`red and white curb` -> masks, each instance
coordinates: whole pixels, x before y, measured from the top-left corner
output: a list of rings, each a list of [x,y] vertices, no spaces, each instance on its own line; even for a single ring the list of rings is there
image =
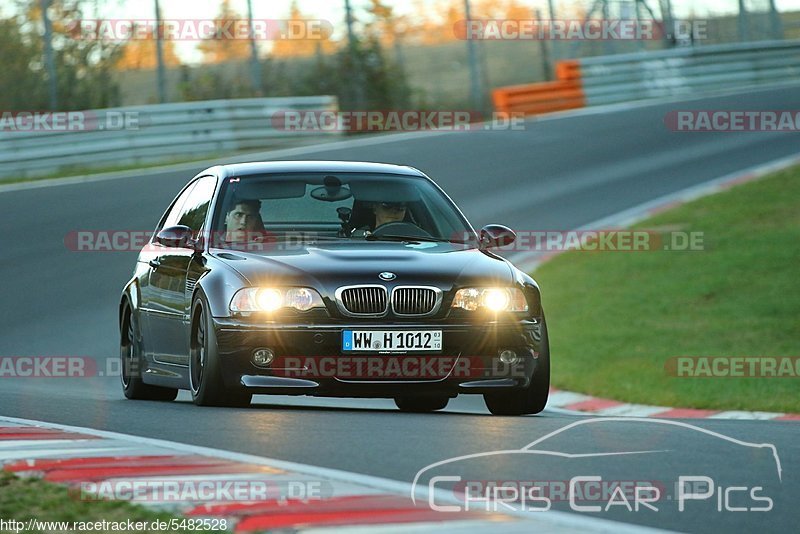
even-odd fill
[[[275,490],[266,498],[237,500],[228,493],[215,493],[215,498],[188,497],[186,493],[172,493],[181,497],[165,501],[166,492],[152,498],[139,494],[134,503],[195,519],[225,519],[226,529],[238,532],[344,530],[350,532],[480,532],[501,530],[510,533],[540,530],[548,532],[642,532],[643,527],[555,511],[509,514],[487,513],[477,511],[450,513],[436,512],[428,506],[426,492],[417,492],[417,505],[411,501],[411,484],[365,475],[154,439],[77,427],[0,416],[0,464],[3,470],[25,477],[38,477],[50,482],[67,485],[76,499],[95,499],[103,496],[103,488],[158,487],[171,480],[185,486],[200,483],[258,481]],[[323,490],[316,497],[297,497],[286,493],[291,485],[308,487],[310,483]]]
[[[573,413],[606,416],[627,416],[665,418],[692,418],[800,421],[800,414],[794,414],[751,411],[722,411],[664,407],[625,403],[566,391],[552,390],[547,406],[549,409],[564,410]],[[699,198],[720,192],[741,184],[753,181],[800,164],[800,155],[794,155],[734,173],[661,197],[578,228],[574,231],[608,230],[625,228],[642,220]],[[549,252],[533,251],[508,253],[504,255],[520,269],[530,272],[546,261],[567,250]]]
[[[627,403],[566,391],[551,389],[547,406],[548,410],[564,413],[584,415],[646,417],[672,419],[694,419],[698,418],[717,419],[794,421],[800,421],[800,414],[764,412],[758,411],[726,411],[684,408],[674,408],[658,406]]]

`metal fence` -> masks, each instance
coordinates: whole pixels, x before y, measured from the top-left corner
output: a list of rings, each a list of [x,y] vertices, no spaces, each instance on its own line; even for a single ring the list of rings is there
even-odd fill
[[[335,111],[339,108],[336,98],[331,96],[266,98],[202,101],[171,104],[140,106],[76,112],[73,129],[68,125],[58,131],[33,128],[13,131],[4,128],[0,133],[0,178],[37,176],[73,168],[107,167],[229,154],[247,150],[289,146],[338,134],[324,131],[293,131],[283,128],[281,114],[288,111]]]
[[[679,48],[669,50],[587,58],[580,59],[581,79],[587,106],[657,98],[680,96],[738,87],[763,85],[793,79],[800,80],[800,41],[764,41],[756,43],[741,43],[700,47]]]

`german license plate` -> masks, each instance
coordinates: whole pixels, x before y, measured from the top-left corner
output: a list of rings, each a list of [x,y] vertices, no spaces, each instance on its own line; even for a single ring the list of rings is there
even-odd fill
[[[437,330],[343,330],[342,351],[369,351],[392,352],[423,351],[442,351],[442,330]]]

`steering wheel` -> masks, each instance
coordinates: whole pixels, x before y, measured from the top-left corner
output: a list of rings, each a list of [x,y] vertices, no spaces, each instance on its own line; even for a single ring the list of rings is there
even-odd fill
[[[377,227],[371,234],[380,237],[384,235],[395,235],[411,237],[425,237],[430,238],[432,235],[414,224],[409,222],[399,221],[394,222],[390,222]]]

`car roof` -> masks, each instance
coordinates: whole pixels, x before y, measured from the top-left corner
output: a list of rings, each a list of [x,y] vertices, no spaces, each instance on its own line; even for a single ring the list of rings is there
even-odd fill
[[[422,172],[412,167],[382,163],[349,161],[326,161],[308,160],[306,161],[279,161],[240,163],[218,166],[213,168],[220,177],[245,177],[249,175],[256,175],[278,173],[323,172],[338,173],[352,172],[394,174],[411,176],[426,177]]]

